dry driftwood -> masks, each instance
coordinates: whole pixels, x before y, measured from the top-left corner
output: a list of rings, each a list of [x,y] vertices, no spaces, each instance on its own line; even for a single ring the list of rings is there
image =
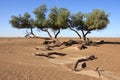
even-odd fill
[[[67,54],[56,52],[51,52],[45,53],[47,52],[43,53],[38,53],[34,55],[39,56],[43,56],[49,58],[56,58],[51,56],[53,55],[64,56]]]
[[[44,41],[43,45],[44,43],[46,45],[46,49],[49,50],[54,49],[56,47],[66,46],[65,47],[60,49],[63,49],[67,47],[72,46],[74,44],[80,44],[82,42],[79,41],[71,40],[64,42],[60,42],[57,40],[46,40],[48,41]]]
[[[97,71],[99,76],[99,80],[100,80],[101,75],[101,71],[106,71],[104,70],[100,70],[99,67],[96,67],[95,71]]]
[[[82,44],[77,48],[81,50],[83,49],[86,49],[87,47],[86,48],[85,44]]]
[[[101,41],[97,41],[96,44],[103,44],[104,42],[104,40],[99,40]]]
[[[93,55],[92,55],[86,58],[82,58],[77,60],[76,62],[73,70],[76,71],[76,69],[79,63],[91,60],[97,59],[98,58]],[[84,64],[81,65],[82,68],[85,68],[87,66],[85,62]],[[84,66],[83,67],[83,65],[84,65]]]
[[[42,43],[45,45],[48,45],[54,43],[54,44],[58,41],[54,40],[46,40]]]

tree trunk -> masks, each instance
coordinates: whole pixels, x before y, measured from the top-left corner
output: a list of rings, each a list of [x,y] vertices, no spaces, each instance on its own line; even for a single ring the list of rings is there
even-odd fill
[[[57,39],[58,34],[60,33],[60,29],[58,29],[58,31],[55,35],[55,39]]]
[[[82,32],[84,42],[85,40],[86,42],[86,36],[83,30],[81,30]]]
[[[43,29],[41,30],[48,33],[46,34],[48,34],[51,39],[52,37],[50,33],[47,29],[43,30]]]
[[[30,31],[31,29],[31,34],[33,34],[33,31],[31,26]]]
[[[35,34],[33,32],[33,28],[31,26],[30,30],[31,32],[31,36],[32,34],[35,38]]]
[[[75,30],[71,28],[69,29],[73,31],[79,36],[80,40],[81,39],[81,35]]]
[[[47,32],[50,38],[52,38],[52,37],[49,31],[47,29]]]
[[[85,36],[89,33],[91,32],[89,31],[88,30],[85,34]]]

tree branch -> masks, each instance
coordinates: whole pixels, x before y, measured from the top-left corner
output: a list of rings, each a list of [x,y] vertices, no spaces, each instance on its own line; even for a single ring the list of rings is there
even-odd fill
[[[57,39],[58,34],[60,33],[60,29],[58,29],[58,31],[55,35],[55,39]]]
[[[42,31],[47,32],[50,38],[52,38],[52,37],[49,31],[47,30],[49,29],[41,29]]]
[[[89,32],[90,34],[90,31],[87,31],[84,35],[86,36]]]
[[[77,31],[70,27],[70,30],[74,31],[79,37],[81,40],[81,36]]]

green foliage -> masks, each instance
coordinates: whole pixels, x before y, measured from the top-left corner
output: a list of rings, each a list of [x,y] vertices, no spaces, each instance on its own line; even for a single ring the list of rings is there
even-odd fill
[[[34,12],[36,18],[35,23],[35,25],[38,29],[42,29],[48,27],[47,25],[46,14],[47,10],[46,5],[42,5],[37,8],[35,8],[33,12]]]
[[[12,27],[20,29],[21,28],[20,23],[21,22],[19,18],[20,17],[14,16],[12,16],[10,21],[9,21],[12,26]]]
[[[62,29],[66,29],[67,27],[68,18],[70,13],[67,9],[63,8],[59,8],[58,13],[57,22],[56,22],[58,26]]]
[[[110,16],[103,11],[105,10],[101,10],[95,9],[90,13],[86,14],[84,14],[80,12],[78,12],[72,15],[70,15],[70,11],[68,9],[64,8],[59,8],[55,7],[51,8],[49,13],[47,14],[49,15],[46,14],[48,10],[46,6],[46,5],[42,4],[44,5],[39,6],[39,7],[34,9],[33,13],[35,14],[35,20],[32,19],[30,15],[31,14],[26,13],[22,16],[23,15],[13,16],[11,17],[10,24],[15,28],[21,29],[22,28],[31,28],[36,27],[41,30],[47,32],[50,36],[50,32],[49,34],[48,29],[52,29],[54,32],[58,32],[54,35],[57,37],[57,36],[60,32],[61,29],[65,29],[69,28],[73,31],[77,33],[79,36],[80,38],[81,36],[78,31],[81,31],[84,38],[85,41],[85,39],[87,34],[94,30],[101,30],[105,28],[106,28],[109,23],[108,16]]]
[[[50,9],[49,18],[48,17],[49,25],[51,28],[51,29],[55,30],[62,29],[66,29],[68,27],[67,24],[70,13],[69,10],[68,10],[65,8],[60,8],[54,7]]]
[[[25,20],[26,19],[29,19],[31,17],[29,13],[28,15],[27,11],[24,15]]]
[[[80,13],[82,12],[78,12],[74,14],[72,16],[71,14],[70,21],[70,27],[75,28],[77,29],[75,30],[80,30],[84,28],[85,28],[84,21],[84,14]]]
[[[50,22],[48,22],[50,27],[52,28],[50,29],[57,30],[58,27],[56,23],[57,21],[58,12],[58,8],[56,7],[54,7],[50,9],[50,12],[48,16],[48,21]]]
[[[93,30],[100,30],[106,28],[108,23],[109,23],[108,16],[108,14],[104,14],[106,13],[102,10],[94,9],[92,12],[85,15],[79,12],[75,14],[74,13],[71,17],[70,23],[71,21],[71,27],[76,28],[78,30],[92,31]]]
[[[45,14],[47,11],[46,5],[42,4],[44,5],[39,6],[39,7],[34,9],[34,11],[33,11],[36,17],[36,19],[40,20],[44,20],[45,18]]]
[[[71,15],[70,19],[69,24],[70,29],[78,34],[80,38],[80,35],[77,31],[81,30],[84,40],[86,40],[86,35],[92,31],[95,30],[101,30],[107,27],[107,25],[109,22],[108,18],[108,14],[104,14],[106,13],[102,10],[94,9],[91,13],[85,14],[81,14],[83,13],[79,12],[75,14]]]
[[[26,13],[22,16],[21,15],[17,16],[12,16],[10,21],[9,21],[12,26],[12,27],[20,29],[23,28],[33,28],[33,26],[31,22],[32,21],[34,21],[29,17],[31,17],[30,14]]]
[[[108,23],[109,23],[108,16],[108,14],[104,14],[106,13],[102,10],[94,9],[91,13],[87,14],[86,18],[85,23],[87,27],[88,32],[89,31],[96,30],[100,30],[106,28]]]

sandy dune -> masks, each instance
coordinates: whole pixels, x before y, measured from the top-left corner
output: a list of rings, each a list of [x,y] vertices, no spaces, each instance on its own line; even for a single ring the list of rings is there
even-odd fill
[[[70,47],[61,50],[57,49],[51,51],[63,53],[67,54],[64,56],[52,55],[56,58],[49,58],[40,56],[36,56],[33,54],[40,52],[46,52],[42,50],[36,50],[35,47],[38,46],[43,46],[42,44],[44,40],[45,39],[35,39],[15,38],[0,38],[0,80],[99,80],[99,75],[96,70],[95,72],[96,67],[98,67],[102,70],[101,73],[100,80],[120,80],[120,56],[120,44],[114,42],[120,42],[120,38],[97,38],[99,39],[95,38],[92,40],[100,40],[102,39],[109,43],[99,45],[98,47],[94,46],[88,46],[88,49],[82,50],[78,50],[77,47],[79,45],[74,45]],[[88,56],[91,55],[95,55],[99,58],[97,60],[85,62],[87,63],[87,68],[81,70],[81,67],[79,63],[78,67],[78,71],[73,71],[72,68],[73,67],[76,60],[81,58],[84,57]],[[69,40],[69,38],[60,38],[60,41],[64,41]],[[48,52],[50,51],[45,51]]]

